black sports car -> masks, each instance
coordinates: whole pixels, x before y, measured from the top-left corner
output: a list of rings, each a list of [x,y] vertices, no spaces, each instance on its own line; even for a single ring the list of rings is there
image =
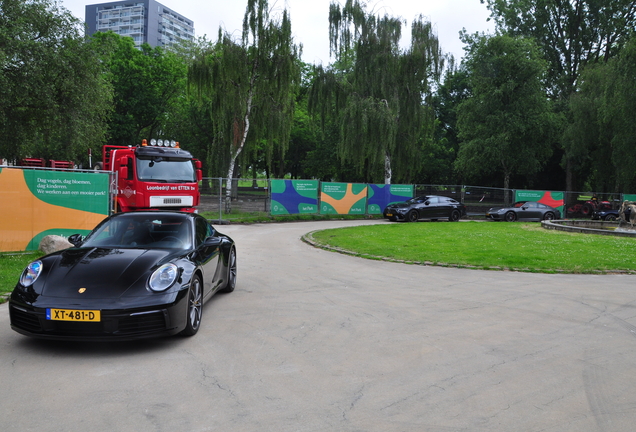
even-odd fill
[[[466,215],[466,209],[465,205],[451,198],[443,196],[422,196],[414,198],[404,202],[399,202],[390,204],[385,208],[383,213],[384,217],[392,221],[404,220],[412,222],[415,222],[421,219],[428,219],[435,220],[447,218],[450,221],[458,221],[461,217]]]
[[[180,333],[187,336],[196,334],[200,326],[203,303],[218,291],[231,292],[235,289],[237,271],[236,250],[233,240],[215,230],[204,218],[197,214],[170,212],[132,212],[116,214],[105,219],[83,240],[78,233],[68,238],[76,247],[52,253],[29,264],[22,274],[10,297],[9,304],[11,327],[21,334],[40,338],[84,340],[109,340],[132,339]]]
[[[519,202],[515,202],[511,207],[497,208],[492,208],[487,211],[486,218],[497,221],[503,220],[510,222],[520,220],[533,221],[560,219],[561,215],[559,210],[541,203],[532,201],[521,201]]]

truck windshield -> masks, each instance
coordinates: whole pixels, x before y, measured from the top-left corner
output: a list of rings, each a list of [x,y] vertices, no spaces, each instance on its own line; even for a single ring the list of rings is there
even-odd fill
[[[146,157],[148,158],[139,157],[137,160],[137,169],[138,179],[142,181],[149,181],[169,183],[176,183],[195,182],[195,172],[193,164],[190,160],[185,159],[158,157]]]

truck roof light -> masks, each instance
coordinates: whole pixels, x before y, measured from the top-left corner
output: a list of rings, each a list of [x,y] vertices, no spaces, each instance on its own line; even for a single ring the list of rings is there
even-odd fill
[[[176,142],[173,140],[171,140],[170,143],[170,147],[174,148],[175,146],[176,148]]]
[[[142,139],[142,144],[140,145],[144,146],[147,146],[147,141],[146,139]]]
[[[161,147],[162,146],[164,145],[164,141],[161,139],[160,138],[157,142],[157,145]]]
[[[176,142],[175,145],[176,148],[180,148],[179,142]]]
[[[156,139],[152,138],[150,142],[151,146],[156,146],[157,144],[157,143]]]

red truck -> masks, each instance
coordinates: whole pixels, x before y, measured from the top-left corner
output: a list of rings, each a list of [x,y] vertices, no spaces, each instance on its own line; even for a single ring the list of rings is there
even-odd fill
[[[145,139],[140,146],[133,147],[125,146],[105,145],[102,149],[102,161],[95,165],[95,170],[105,170],[117,173],[117,190],[115,210],[121,212],[145,209],[161,209],[194,212],[200,201],[198,182],[202,179],[201,162],[193,158],[191,153],[180,148],[178,142],[173,141],[152,139],[149,146]]]

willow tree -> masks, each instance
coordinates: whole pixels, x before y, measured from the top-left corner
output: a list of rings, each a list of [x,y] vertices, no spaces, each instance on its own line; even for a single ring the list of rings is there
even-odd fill
[[[418,150],[431,139],[434,127],[434,115],[430,103],[433,82],[438,80],[443,59],[437,38],[430,23],[423,20],[422,15],[411,24],[411,46],[407,49],[400,48],[404,20],[386,15],[377,16],[367,11],[365,3],[355,0],[348,0],[343,7],[336,3],[331,3],[329,17],[330,53],[337,61],[330,67],[324,68],[320,65],[315,68],[315,80],[310,93],[310,111],[325,120],[334,120],[340,125],[339,153],[343,161],[351,161],[361,172],[367,170],[371,181],[374,172],[384,172],[384,183],[391,184],[394,169],[400,180],[407,181],[419,165]]]
[[[241,41],[234,40],[230,34],[220,29],[218,38],[211,48],[200,54],[189,68],[188,75],[189,85],[201,99],[209,101],[209,110],[213,125],[212,145],[226,145],[229,162],[226,189],[226,212],[231,212],[231,191],[236,162],[242,151],[257,144],[266,146],[269,160],[274,146],[278,146],[283,155],[288,144],[294,109],[294,90],[300,79],[299,59],[301,47],[294,44],[289,16],[285,9],[280,16],[271,16],[267,0],[248,0],[244,17]]]

